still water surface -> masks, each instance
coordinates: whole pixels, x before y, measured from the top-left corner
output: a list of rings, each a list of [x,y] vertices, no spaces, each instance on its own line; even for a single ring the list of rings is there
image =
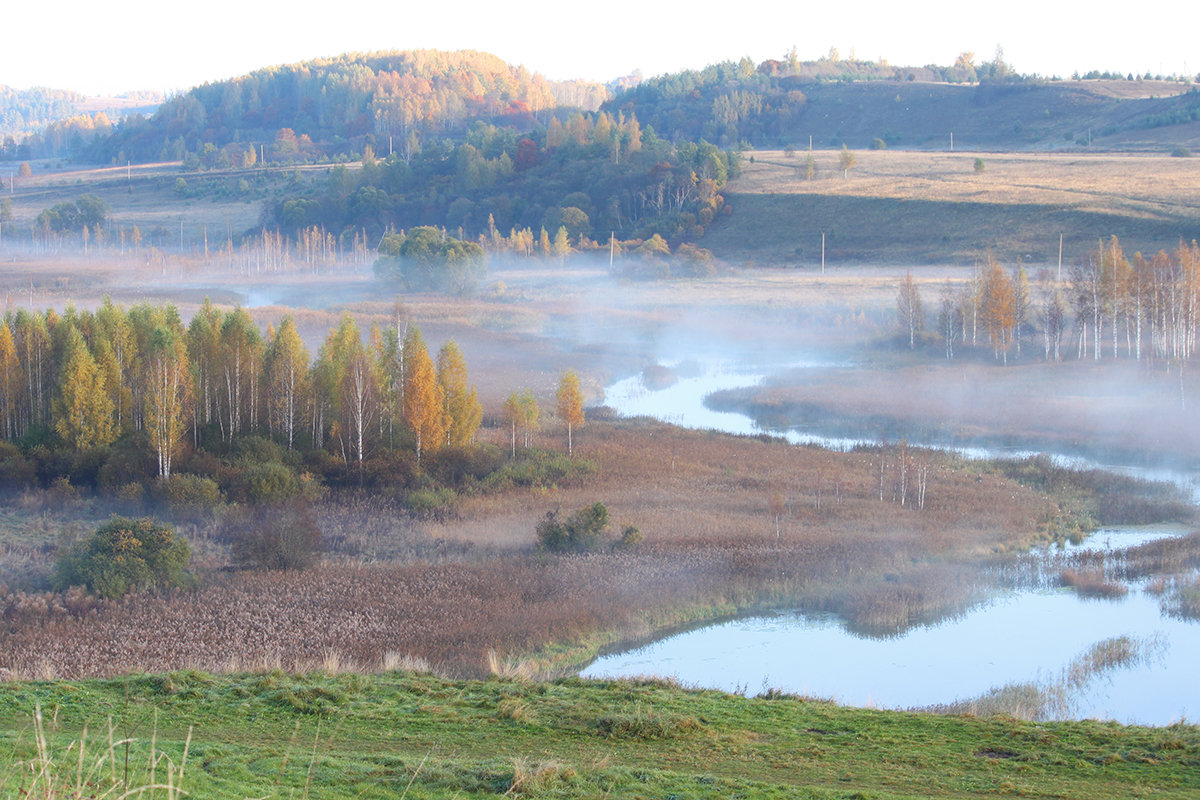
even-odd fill
[[[1200,625],[1163,615],[1158,599],[1136,584],[1123,600],[1087,600],[1066,589],[1049,588],[1006,593],[959,616],[888,638],[868,638],[848,632],[835,616],[790,613],[745,618],[694,629],[627,652],[601,657],[581,673],[585,677],[658,675],[675,677],[684,684],[754,693],[771,687],[854,705],[904,709],[970,699],[1010,683],[1055,683],[1070,663],[1100,641],[1124,635],[1137,640],[1145,657],[1136,665],[1098,675],[1071,695],[1062,716],[1162,725],[1184,718],[1200,720]],[[745,434],[762,433],[748,416],[706,409],[702,398],[714,391],[756,385],[773,366],[704,362],[676,364],[678,379],[669,386],[649,389],[639,375],[610,386],[604,402],[624,416],[653,416],[683,426]],[[1183,532],[1171,527],[1099,530],[1076,549],[1117,550]],[[792,441],[845,449],[865,441],[822,436],[814,431],[771,431]],[[1197,494],[1197,475],[1121,467],[1123,472],[1172,481]],[[1032,452],[1008,453],[975,448],[959,451],[968,457],[1023,456]],[[1093,466],[1082,459],[1061,456],[1057,459],[1076,466]]]

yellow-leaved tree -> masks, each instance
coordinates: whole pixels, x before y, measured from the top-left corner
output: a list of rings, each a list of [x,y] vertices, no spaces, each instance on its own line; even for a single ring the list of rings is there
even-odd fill
[[[0,412],[3,416],[4,438],[10,440],[15,437],[18,429],[18,416],[23,376],[14,338],[7,322],[0,322]]]
[[[268,347],[265,360],[269,419],[271,429],[277,431],[290,450],[293,446],[295,437],[303,424],[303,416],[310,403],[311,382],[309,366],[310,355],[299,335],[292,315],[284,317]]]
[[[438,450],[445,440],[446,431],[443,392],[438,382],[435,368],[419,330],[416,326],[411,326],[403,346],[403,359],[405,366],[402,415],[414,437],[418,463],[420,464],[423,452]]]
[[[112,397],[106,390],[104,377],[78,329],[72,328],[69,334],[66,359],[59,381],[59,391],[56,398],[55,429],[68,444],[80,450],[102,447],[112,442],[117,434]]]
[[[448,340],[439,351],[437,362],[437,379],[443,394],[444,414],[447,444],[451,446],[462,446],[472,442],[482,419],[482,409],[474,386],[468,384],[467,368],[461,350],[453,340]]]
[[[582,405],[583,398],[577,373],[569,368],[562,376],[556,393],[557,407],[557,415],[566,422],[568,433],[568,454],[573,457],[573,428],[584,426],[585,418]]]

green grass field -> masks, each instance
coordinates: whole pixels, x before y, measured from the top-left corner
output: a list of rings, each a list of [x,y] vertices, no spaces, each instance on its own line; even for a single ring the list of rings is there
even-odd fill
[[[163,786],[152,796],[169,797],[168,784],[190,797],[475,798],[498,796],[573,798],[869,798],[1015,796],[1052,798],[1193,797],[1200,788],[1200,729],[1193,725],[1141,728],[1094,722],[1040,723],[853,709],[789,696],[743,697],[711,691],[687,691],[667,683],[565,681],[535,684],[505,681],[455,682],[397,671],[377,676],[267,673],[224,676],[181,672],[101,681],[0,684],[0,797],[124,797],[128,787]]]

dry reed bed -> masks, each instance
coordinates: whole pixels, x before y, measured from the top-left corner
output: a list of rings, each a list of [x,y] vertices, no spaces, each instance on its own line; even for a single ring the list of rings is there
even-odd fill
[[[312,666],[334,654],[344,662],[375,669],[388,653],[412,654],[449,673],[475,675],[484,671],[487,652],[531,653],[547,645],[644,637],[663,624],[755,607],[790,605],[839,613],[861,632],[886,634],[955,610],[980,595],[979,558],[1030,541],[1046,501],[998,476],[977,477],[951,460],[933,460],[924,510],[892,502],[893,474],[887,470],[888,496],[879,501],[879,453],[840,454],[774,442],[681,430],[658,424],[589,425],[577,444],[582,455],[599,462],[598,476],[583,487],[511,492],[463,501],[460,522],[413,529],[354,505],[327,512],[326,523],[355,529],[353,549],[394,560],[363,565],[333,562],[310,572],[225,574],[197,590],[131,597],[122,602],[75,608],[49,597],[9,596],[0,610],[0,667],[21,675],[100,676],[136,669]],[[556,506],[568,511],[597,500],[607,503],[616,526],[636,524],[648,538],[640,550],[575,557],[540,556],[530,552],[536,519]],[[785,501],[778,525],[770,510],[775,494]],[[498,519],[510,530],[494,530]]]
[[[528,653],[553,642],[576,642],[607,630],[638,637],[651,633],[645,613],[694,604],[722,603],[729,609],[814,593],[807,607],[872,612],[862,629],[889,633],[904,622],[911,624],[927,613],[930,594],[940,604],[961,602],[961,597],[947,597],[943,572],[929,585],[900,584],[903,622],[896,621],[896,607],[867,591],[834,594],[830,583],[853,583],[862,563],[870,563],[874,554],[847,546],[807,547],[745,542],[734,545],[648,554],[610,554],[542,560],[535,557],[499,558],[486,565],[326,566],[307,572],[245,573],[214,582],[197,591],[137,595],[109,605],[51,595],[12,595],[0,606],[0,667],[17,676],[83,677],[190,667],[212,670],[278,666],[303,669],[328,662],[333,655],[346,667],[378,668],[390,652],[413,655],[452,675],[482,675],[488,651]]]

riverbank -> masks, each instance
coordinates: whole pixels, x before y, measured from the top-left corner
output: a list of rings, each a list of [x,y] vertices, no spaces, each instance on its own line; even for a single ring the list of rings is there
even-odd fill
[[[754,697],[683,689],[667,681],[451,681],[402,671],[375,675],[252,673],[217,676],[194,671],[77,682],[0,683],[0,790],[6,796],[62,794],[119,796],[128,788],[169,783],[191,797],[430,798],[513,796],[539,798],[745,797],[750,798],[965,798],[988,794],[1015,794],[1029,798],[1192,797],[1200,785],[1194,768],[1200,757],[1200,727],[1138,728],[1090,722],[1040,723],[854,709],[777,693]],[[42,735],[32,719],[40,707]]]

